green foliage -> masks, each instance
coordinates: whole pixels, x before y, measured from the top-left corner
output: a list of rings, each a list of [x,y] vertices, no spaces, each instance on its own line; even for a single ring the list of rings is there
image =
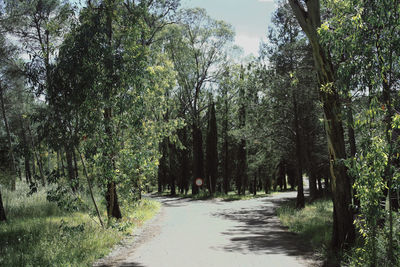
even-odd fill
[[[310,244],[313,250],[326,255],[329,247],[331,238],[333,219],[332,217],[333,207],[332,201],[327,199],[321,199],[310,204],[306,204],[305,208],[301,210],[296,209],[295,202],[290,202],[283,205],[277,209],[277,213],[283,225],[287,227],[291,231],[299,234],[303,240]]]
[[[356,120],[355,126],[362,134],[360,140],[360,151],[354,159],[349,159],[346,163],[351,174],[356,179],[352,187],[357,191],[356,196],[360,203],[359,209],[360,213],[355,220],[355,224],[359,232],[360,239],[356,245],[346,256],[346,260],[350,266],[373,265],[380,265],[387,266],[387,254],[389,230],[389,226],[387,204],[385,192],[389,189],[386,178],[389,153],[389,147],[386,139],[382,138],[381,134],[383,126],[381,120],[384,116],[385,111],[380,105],[378,100],[375,98],[371,100],[370,108],[364,112],[359,114]],[[393,165],[393,184],[395,189],[398,185],[399,179],[399,173]],[[393,236],[395,245],[394,252],[396,255],[400,253],[399,238],[396,234]],[[391,213],[398,219],[394,219],[393,231],[399,227],[398,214],[394,212]],[[397,129],[398,125],[398,119],[395,115],[393,123],[393,130]]]
[[[18,184],[17,191],[13,192],[8,191],[2,192],[8,217],[8,223],[0,223],[0,266],[91,266],[95,260],[107,255],[111,248],[118,243],[130,233],[134,227],[138,227],[145,221],[153,216],[159,210],[159,202],[144,200],[123,210],[128,218],[115,224],[110,229],[103,229],[86,214],[81,212],[66,212],[57,207],[56,203],[46,201],[46,195],[44,190],[40,190],[37,194],[30,196],[24,196],[27,187]]]
[[[64,185],[59,184],[57,187],[52,188],[47,191],[47,194],[46,199],[51,202],[55,202],[60,209],[71,212],[76,211],[80,211],[85,210],[86,207],[85,207],[84,203],[81,198],[72,192],[71,188]]]
[[[373,233],[369,232],[364,232],[365,238],[370,240],[369,241],[362,239],[357,242],[353,248],[346,253],[343,258],[343,265],[351,267],[362,266],[372,266],[372,264],[376,264],[376,266],[386,266],[384,267],[399,266],[400,264],[400,217],[398,213],[393,213],[394,219],[393,232],[395,233],[393,236],[393,241],[395,245],[394,250],[394,266],[392,263],[388,262],[387,255],[388,240],[387,237],[389,233],[389,225],[387,224],[380,228],[376,228]],[[372,240],[372,233],[374,236],[374,240]],[[373,255],[375,258],[371,259]],[[371,250],[373,247],[374,251]]]

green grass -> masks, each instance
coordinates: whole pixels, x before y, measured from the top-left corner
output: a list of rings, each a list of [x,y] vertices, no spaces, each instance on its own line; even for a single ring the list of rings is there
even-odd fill
[[[153,216],[159,208],[159,202],[144,200],[131,207],[124,207],[123,214],[126,218],[106,229],[101,228],[98,223],[85,212],[65,212],[59,209],[55,203],[51,203],[46,200],[46,193],[43,189],[31,196],[26,196],[27,189],[25,185],[19,184],[17,190],[13,192],[2,189],[3,199],[6,209],[8,222],[0,224],[0,266],[91,266],[94,261],[109,253],[110,249],[119,242],[134,228]]]
[[[283,225],[287,226],[291,232],[299,234],[302,239],[308,241],[313,250],[322,254],[326,254],[329,253],[328,249],[331,240],[333,219],[332,220],[333,205],[331,200],[325,199],[321,199],[309,204],[307,204],[305,208],[301,210],[297,210],[295,207],[295,202],[288,202],[277,209],[277,213]]]

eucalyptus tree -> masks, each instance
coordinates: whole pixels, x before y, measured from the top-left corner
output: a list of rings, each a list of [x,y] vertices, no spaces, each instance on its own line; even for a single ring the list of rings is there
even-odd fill
[[[353,212],[350,206],[352,201],[350,188],[351,182],[344,161],[346,157],[342,117],[341,114],[342,108],[336,83],[336,74],[328,51],[322,44],[319,38],[318,30],[321,25],[320,0],[314,0],[305,1],[295,0],[289,0],[290,5],[302,29],[307,36],[311,45],[319,84],[319,94],[323,107],[325,122],[325,127],[328,143],[328,148],[330,160],[330,167],[332,182],[332,191],[334,207],[333,215],[334,221],[333,225],[332,242],[333,247],[339,249],[354,242],[355,235],[355,231],[353,223]]]
[[[8,0],[3,0],[5,3],[5,8],[4,19],[0,22],[9,35],[15,37],[18,45],[20,45],[23,52],[29,59],[26,63],[26,70],[30,83],[35,87],[37,95],[44,93],[49,84],[51,64],[54,60],[57,53],[58,47],[61,43],[65,34],[68,30],[74,14],[72,6],[66,1],[52,0],[16,1]]]
[[[74,12],[72,7],[67,1],[51,0],[17,1],[3,0],[4,12],[2,15],[1,25],[10,37],[15,40],[15,45],[19,46],[25,62],[25,74],[33,92],[38,96],[40,95],[45,96],[49,90],[52,65],[57,54],[58,48],[62,41],[65,34],[69,29],[70,24],[74,16]],[[32,131],[31,122],[25,124],[32,144],[33,153],[36,159],[39,169],[43,185],[45,180],[40,149],[40,144]],[[70,169],[73,169],[72,161],[68,161]]]
[[[10,81],[7,79],[8,73],[9,61],[8,55],[11,51],[8,43],[8,46],[5,39],[0,32],[0,98],[2,114],[4,125],[6,131],[8,144],[8,155],[11,159],[6,161],[7,163],[11,163],[11,170],[12,180],[11,182],[12,186],[12,190],[15,190],[16,176],[16,166],[13,146],[11,136],[10,129],[8,121],[4,101],[5,103],[4,96],[5,89],[6,84]],[[7,220],[4,207],[2,198],[1,189],[0,190],[0,222]],[[6,166],[1,166],[2,172],[4,168],[8,169],[8,166]]]
[[[330,47],[332,57],[342,78],[339,84],[347,95],[359,90],[368,101],[362,107],[362,111],[357,115],[354,126],[359,133],[357,154],[352,153],[354,158],[348,165],[355,178],[355,192],[360,204],[360,211],[366,218],[364,223],[355,224],[364,234],[366,249],[360,255],[361,264],[367,264],[373,266],[384,264],[399,265],[395,253],[393,209],[399,208],[399,198],[394,190],[399,187],[398,148],[398,114],[397,109],[399,105],[398,88],[400,77],[400,72],[398,61],[400,50],[399,28],[400,6],[398,1],[344,1],[337,5],[330,1],[326,1],[327,9],[333,13],[326,22],[321,25],[320,33],[321,39],[325,45]],[[388,230],[386,236],[387,244],[384,253],[379,253],[378,232],[383,219],[386,223]],[[385,199],[386,212],[382,209],[381,202]]]
[[[153,43],[149,39],[150,28],[143,20],[152,17],[149,13],[153,12],[148,1],[137,3],[133,1],[124,2],[108,0],[90,4],[81,10],[79,23],[74,27],[63,43],[52,83],[54,91],[49,96],[52,102],[66,105],[53,105],[63,119],[59,123],[64,124],[61,129],[72,129],[73,146],[77,148],[82,147],[85,157],[90,164],[98,167],[99,183],[106,197],[108,218],[121,218],[120,203],[117,193],[117,185],[124,198],[129,195],[135,199],[140,198],[145,180],[154,175],[159,155],[157,151],[160,140],[171,134],[181,124],[177,121],[165,121],[161,119],[166,111],[168,103],[164,98],[165,90],[173,87],[174,75],[170,61],[158,54],[154,55],[149,53],[149,46]]]
[[[11,173],[12,179],[11,183],[12,187],[12,190],[15,190],[16,183],[17,169],[16,156],[15,158],[14,148],[10,126],[5,103],[5,98],[6,92],[10,90],[18,81],[21,76],[16,68],[15,57],[15,48],[11,44],[7,43],[3,35],[0,34],[0,104],[2,116],[3,121],[6,132],[8,145],[8,154],[10,159]]]
[[[179,22],[175,25],[171,25],[167,34],[167,42],[166,47],[171,59],[178,74],[177,79],[181,91],[180,100],[187,114],[187,122],[191,125],[192,135],[193,163],[193,183],[192,187],[193,193],[197,193],[197,188],[194,184],[195,178],[204,177],[203,149],[202,130],[202,118],[201,114],[207,105],[204,92],[207,86],[217,78],[221,73],[221,65],[224,61],[225,57],[224,49],[233,38],[233,32],[231,26],[224,22],[215,20],[209,17],[204,9],[196,8],[192,9],[182,10],[179,16]]]

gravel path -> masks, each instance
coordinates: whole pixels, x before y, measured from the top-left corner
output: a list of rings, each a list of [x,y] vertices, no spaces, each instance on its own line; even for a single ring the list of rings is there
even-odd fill
[[[166,198],[155,198],[163,204],[161,212],[134,235],[133,240],[128,241],[106,258],[96,263],[95,266],[126,266],[149,267],[226,267],[274,266],[273,267],[316,266],[320,265],[312,260],[312,254],[309,250],[295,234],[287,232],[275,215],[275,208],[283,201],[296,196],[296,192],[285,192],[269,197],[229,202],[220,200],[213,200],[195,201],[188,199]]]

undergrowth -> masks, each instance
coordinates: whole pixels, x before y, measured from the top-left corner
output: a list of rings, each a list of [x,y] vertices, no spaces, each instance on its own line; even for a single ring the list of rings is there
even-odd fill
[[[26,185],[19,184],[17,190],[13,192],[2,189],[4,203],[8,221],[0,224],[0,266],[91,266],[95,260],[109,253],[112,247],[118,243],[136,227],[154,215],[159,208],[159,203],[148,200],[143,200],[130,207],[123,207],[123,214],[126,218],[114,223],[106,229],[101,228],[94,218],[90,217],[87,211],[67,212],[60,209],[57,204],[46,200],[46,192],[42,189],[30,196],[26,195],[27,190]],[[101,208],[105,220],[105,208]]]
[[[365,244],[365,241],[359,232],[355,244],[341,255],[336,254],[330,247],[331,240],[333,219],[332,217],[333,205],[331,199],[322,199],[306,205],[305,209],[299,210],[295,209],[295,201],[287,202],[277,209],[277,213],[283,225],[288,227],[291,232],[298,233],[302,239],[309,243],[314,251],[319,255],[321,259],[325,261],[325,266],[372,266],[369,261],[370,252]],[[388,229],[386,225],[376,231],[376,250],[375,266],[389,267],[393,266],[387,261],[386,254],[387,242],[385,237],[388,235]],[[393,242],[394,246],[394,257],[396,261],[396,266],[400,266],[400,216],[394,212],[394,238]]]
[[[307,206],[303,209],[299,210],[295,208],[295,201],[287,202],[277,209],[277,213],[283,225],[289,228],[289,231],[299,234],[301,238],[310,244],[313,250],[322,257],[327,258],[331,257],[327,254],[330,254],[329,247],[331,239],[333,219],[332,217],[333,207],[332,201],[329,199],[321,199],[305,205]]]

